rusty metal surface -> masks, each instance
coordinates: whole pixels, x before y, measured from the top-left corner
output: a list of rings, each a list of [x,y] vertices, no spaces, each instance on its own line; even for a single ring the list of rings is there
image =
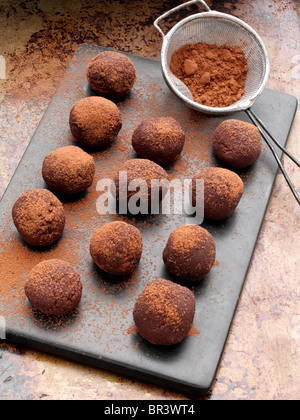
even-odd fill
[[[0,98],[0,195],[4,191],[22,155],[78,44],[86,42],[122,50],[146,57],[159,59],[161,40],[152,25],[153,19],[180,2],[176,1],[76,1],[39,1],[35,2],[27,1],[17,4],[4,0],[0,6],[0,54],[6,58],[7,81],[0,80],[1,89]],[[299,399],[299,357],[300,325],[299,300],[299,210],[281,174],[279,173],[245,287],[212,392],[206,397],[212,400],[223,399]],[[0,399],[149,399],[182,398],[183,396],[155,387],[26,349],[21,349],[4,342],[0,347]],[[268,87],[289,93],[299,98],[300,58],[299,1],[276,1],[238,0],[208,2],[213,9],[228,12],[246,21],[258,31],[267,45],[271,58],[272,72]],[[287,145],[293,154],[299,155],[300,118],[298,114]],[[300,172],[285,158],[284,163],[295,185],[300,185]]]

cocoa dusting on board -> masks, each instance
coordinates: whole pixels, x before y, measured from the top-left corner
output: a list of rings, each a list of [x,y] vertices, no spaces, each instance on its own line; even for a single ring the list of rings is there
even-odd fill
[[[103,178],[113,178],[117,168],[122,167],[125,161],[134,158],[134,152],[130,146],[133,128],[137,126],[143,118],[158,118],[162,115],[173,116],[181,125],[186,133],[186,141],[182,158],[174,162],[168,174],[170,178],[191,178],[195,173],[194,166],[207,166],[211,164],[211,137],[217,126],[217,120],[208,118],[202,114],[185,113],[172,96],[168,101],[164,101],[165,91],[151,76],[137,77],[134,89],[134,94],[118,103],[121,111],[126,117],[120,134],[112,147],[93,153],[96,164],[96,171],[93,184],[80,199],[63,201],[66,215],[66,225],[63,239],[43,251],[28,246],[20,239],[16,230],[11,222],[11,203],[3,198],[5,210],[2,216],[2,233],[0,239],[0,290],[2,306],[2,314],[11,328],[21,326],[25,332],[38,327],[42,338],[47,338],[49,332],[55,337],[63,332],[65,343],[80,346],[85,339],[97,346],[103,355],[121,354],[128,345],[124,336],[128,336],[127,331],[131,321],[132,310],[139,289],[146,286],[157,267],[153,257],[159,248],[163,248],[165,242],[164,219],[162,215],[137,220],[137,227],[141,230],[148,229],[150,223],[155,223],[155,237],[150,231],[147,235],[149,240],[144,250],[141,271],[139,267],[125,282],[112,282],[109,276],[100,276],[88,252],[88,242],[95,228],[110,221],[119,220],[129,221],[127,216],[101,215],[97,213],[96,204],[100,193],[96,190],[97,181]],[[80,275],[84,284],[84,292],[79,310],[75,311],[77,315],[56,320],[37,318],[26,301],[24,286],[27,276],[34,266],[44,259],[62,259],[71,264]],[[52,150],[72,144],[74,137],[64,134],[68,118],[67,112],[61,110],[61,104],[54,100],[49,117],[40,127],[40,136],[50,142]],[[71,105],[83,97],[82,87],[85,82],[85,69],[93,54],[89,54],[83,59],[80,54],[73,59],[74,71],[71,67],[64,77],[58,92],[67,101],[71,98]],[[39,186],[41,181],[41,168],[33,165],[32,170],[26,170],[31,186]],[[29,181],[25,177],[23,182],[17,185],[11,184],[11,189],[22,190],[27,189]],[[108,348],[106,344],[106,337],[115,337]],[[137,348],[130,342],[130,349],[138,352]],[[57,134],[53,135],[53,126],[58,127]],[[172,215],[171,222],[175,222],[178,218]],[[117,296],[122,296],[122,307]],[[209,278],[208,287],[214,287]],[[197,296],[200,291],[194,291]]]
[[[248,65],[243,50],[239,47],[233,47],[225,45],[220,46],[203,43],[188,44],[175,51],[172,55],[170,66],[172,73],[188,87],[192,94],[195,102],[212,107],[226,107],[235,103],[240,100],[245,92],[245,84],[248,71]]]
[[[200,330],[196,328],[195,328],[194,324],[193,324],[190,331],[189,330],[188,336],[191,336],[192,337],[200,334]]]

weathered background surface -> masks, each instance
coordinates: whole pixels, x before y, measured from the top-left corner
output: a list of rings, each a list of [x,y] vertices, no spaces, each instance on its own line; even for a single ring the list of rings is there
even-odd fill
[[[152,24],[154,19],[167,10],[183,2],[167,0],[106,1],[34,0],[16,1],[2,0],[0,6],[0,54],[6,58],[6,80],[0,80],[0,196],[2,195],[77,46],[84,42],[96,44],[159,60],[161,41]],[[300,399],[299,347],[300,334],[299,284],[300,237],[299,233],[300,211],[281,174],[279,174],[239,306],[212,392],[205,398],[213,400],[256,399]],[[5,342],[0,347],[0,399],[176,399],[184,397],[169,391],[47,355],[15,347]],[[300,98],[300,6],[297,0],[235,0],[231,1],[207,1],[211,8],[232,14],[246,21],[258,31],[267,45],[271,58],[272,72],[268,87],[288,93]],[[288,144],[290,151],[299,157],[300,116],[297,115]],[[295,185],[300,185],[300,172],[285,158],[284,163]]]

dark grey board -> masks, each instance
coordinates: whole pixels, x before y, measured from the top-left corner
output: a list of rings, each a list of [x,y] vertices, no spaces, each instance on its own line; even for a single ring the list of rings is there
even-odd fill
[[[142,260],[136,272],[128,279],[114,278],[97,269],[91,260],[88,250],[91,233],[102,224],[119,218],[115,215],[99,216],[96,210],[97,181],[111,176],[123,161],[136,156],[131,147],[130,137],[134,129],[143,118],[164,115],[174,116],[183,126],[187,135],[186,146],[180,160],[166,169],[172,177],[190,178],[206,166],[223,166],[213,155],[210,140],[214,130],[223,119],[201,115],[187,108],[172,95],[164,83],[159,62],[131,55],[137,71],[137,82],[129,95],[118,102],[123,118],[123,127],[117,140],[110,148],[93,154],[97,169],[94,185],[85,193],[73,199],[61,198],[67,214],[67,224],[62,238],[54,245],[46,249],[36,249],[27,245],[17,233],[11,219],[11,209],[15,201],[26,189],[46,188],[41,176],[41,167],[44,157],[55,148],[74,143],[68,125],[69,112],[74,103],[85,96],[94,94],[86,82],[85,71],[89,60],[105,48],[85,44],[79,47],[59,87],[43,117],[0,203],[1,229],[0,270],[1,274],[0,315],[5,318],[7,340],[136,378],[178,391],[190,396],[205,394],[211,389],[228,335],[267,207],[278,168],[267,146],[263,144],[263,152],[256,164],[244,171],[239,172],[245,184],[245,193],[234,215],[224,222],[214,223],[206,221],[202,224],[215,237],[218,263],[200,284],[187,284],[196,295],[196,309],[194,332],[180,344],[169,347],[152,346],[133,331],[132,311],[136,298],[149,282],[159,276],[184,284],[167,272],[162,260],[162,252],[171,231],[186,222],[181,215],[167,215],[128,217],[144,234],[144,250]],[[84,286],[82,301],[77,310],[62,320],[49,319],[35,312],[25,298],[23,284],[29,271],[36,263],[49,258],[62,258],[71,263],[80,273]],[[286,144],[297,107],[297,101],[294,97],[267,89],[253,107],[256,112],[282,144]],[[244,112],[227,117],[248,121]]]

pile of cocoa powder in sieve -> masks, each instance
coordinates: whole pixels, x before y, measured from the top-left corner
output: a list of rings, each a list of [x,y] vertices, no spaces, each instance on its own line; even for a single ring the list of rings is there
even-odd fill
[[[248,66],[246,58],[243,51],[240,47],[233,47],[226,45],[218,46],[200,42],[195,44],[189,44],[185,45],[173,53],[171,58],[170,69],[174,75],[186,85],[192,93],[194,101],[203,105],[213,107],[226,107],[232,105],[242,98],[245,91],[245,84],[248,71]]]

